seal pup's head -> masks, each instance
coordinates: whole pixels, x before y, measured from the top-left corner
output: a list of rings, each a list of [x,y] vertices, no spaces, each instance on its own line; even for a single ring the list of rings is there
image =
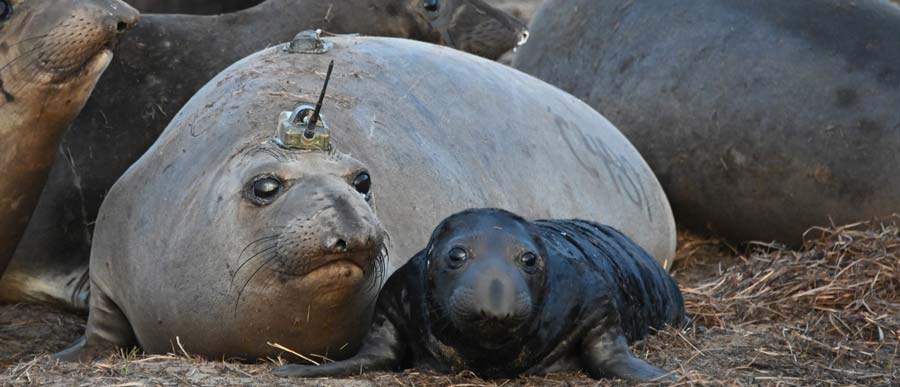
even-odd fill
[[[448,320],[453,327],[482,347],[496,348],[522,337],[543,299],[546,276],[546,251],[539,239],[533,236],[528,222],[516,215],[502,210],[490,209],[480,209],[461,212],[446,219],[434,231],[426,251],[430,303],[438,318]]]

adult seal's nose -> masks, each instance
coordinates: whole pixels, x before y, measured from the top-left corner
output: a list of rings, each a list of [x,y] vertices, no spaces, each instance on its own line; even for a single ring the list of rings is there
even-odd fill
[[[103,15],[100,19],[106,29],[116,34],[121,34],[133,28],[138,22],[140,18],[140,12],[136,9],[122,2],[116,1],[102,1],[95,10]]]
[[[345,239],[333,236],[326,238],[325,243],[325,248],[327,252],[334,253],[343,253],[347,251],[347,243]]]
[[[524,45],[528,40],[530,36],[530,33],[527,28],[525,28],[520,32],[519,37],[519,39],[517,43],[517,47],[520,46]]]

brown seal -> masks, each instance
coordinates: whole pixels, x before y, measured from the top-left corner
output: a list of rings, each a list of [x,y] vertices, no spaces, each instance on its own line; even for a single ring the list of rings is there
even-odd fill
[[[75,0],[71,1],[30,0],[0,0],[0,172],[0,274],[4,271],[29,221],[56,155],[63,133],[83,107],[99,77],[112,59],[110,44],[116,36],[130,28],[138,19],[138,11],[119,1]]]

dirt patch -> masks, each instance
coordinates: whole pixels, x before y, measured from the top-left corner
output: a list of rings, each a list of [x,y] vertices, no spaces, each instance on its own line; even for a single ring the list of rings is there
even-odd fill
[[[770,245],[750,244],[740,252],[719,240],[680,232],[677,266],[672,270],[685,295],[686,306],[695,323],[684,330],[668,329],[634,346],[636,352],[653,364],[675,372],[682,378],[678,385],[704,386],[797,385],[845,386],[850,385],[895,386],[900,382],[900,312],[900,229],[896,218],[882,222],[862,223],[834,229],[814,229],[803,250],[793,251]],[[625,386],[623,381],[595,381],[578,372],[507,380],[482,380],[471,374],[441,375],[417,372],[367,374],[347,379],[285,380],[271,376],[272,367],[294,360],[289,354],[258,365],[206,360],[188,356],[178,348],[166,356],[140,356],[134,353],[112,355],[108,359],[88,365],[56,363],[47,354],[62,349],[79,336],[85,317],[59,312],[43,307],[21,305],[0,307],[0,385],[170,386],[175,385],[221,386],[275,385],[279,386]]]

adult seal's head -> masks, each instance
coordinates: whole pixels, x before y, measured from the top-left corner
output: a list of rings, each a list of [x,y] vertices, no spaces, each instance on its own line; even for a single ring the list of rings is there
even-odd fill
[[[428,279],[433,297],[429,298],[435,319],[448,321],[465,336],[478,338],[476,346],[487,349],[507,345],[529,333],[528,328],[533,326],[533,313],[541,307],[546,278],[543,259],[547,254],[543,244],[530,233],[527,222],[515,215],[504,217],[493,215],[466,214],[448,218],[435,231],[426,252]]]
[[[111,60],[112,54],[109,48],[116,35],[125,31],[137,21],[139,13],[126,4],[115,0],[0,0],[0,118],[0,204],[0,274],[14,250],[36,204],[51,164],[57,154],[56,148],[64,131],[83,107],[99,77]]]
[[[421,9],[431,24],[440,34],[440,43],[471,53],[491,59],[496,59],[506,52],[526,42],[529,37],[528,29],[523,23],[512,16],[487,4],[481,0],[407,0],[416,3],[421,3]]]

